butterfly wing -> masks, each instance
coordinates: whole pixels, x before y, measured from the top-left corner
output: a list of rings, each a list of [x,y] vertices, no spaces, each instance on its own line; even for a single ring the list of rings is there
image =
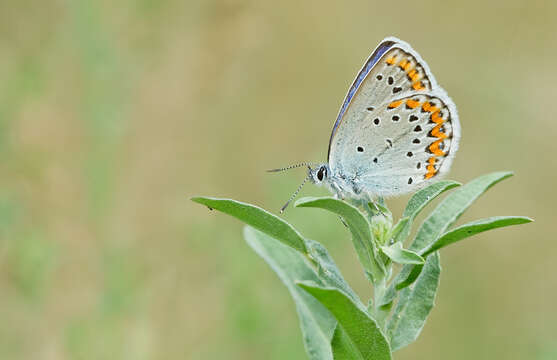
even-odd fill
[[[344,177],[351,180],[356,188],[371,195],[392,196],[414,191],[427,184],[429,180],[441,176],[448,171],[458,146],[460,131],[457,112],[453,103],[445,93],[438,91],[415,92],[410,95],[396,98],[383,103],[367,113],[358,123],[358,131],[343,133],[344,128],[339,128],[339,134],[335,139],[335,157],[341,160],[336,165],[336,171]]]
[[[377,48],[362,69],[348,92],[334,127],[329,145],[329,162],[332,172],[352,181],[364,191],[383,196],[399,194],[415,190],[426,181],[442,174],[448,170],[458,143],[460,132],[456,108],[451,100],[436,82],[424,60],[407,44],[395,38],[387,38]],[[433,112],[422,109],[423,104],[432,102],[425,109],[437,109]],[[418,133],[413,131],[418,125],[423,130]],[[439,122],[444,120],[440,127],[435,121]],[[437,146],[446,149],[437,151]],[[420,103],[414,108],[408,106]],[[430,154],[432,144],[436,144]],[[437,154],[431,161],[432,154]],[[389,108],[397,104],[401,106]],[[411,156],[405,155],[411,152]]]
[[[394,37],[388,37],[381,42],[366,62],[351,86],[344,100],[334,125],[329,144],[328,156],[330,157],[333,146],[333,140],[341,123],[349,121],[354,117],[358,117],[374,104],[379,104],[394,95],[400,95],[412,89],[417,91],[430,90],[437,85],[427,65],[415,51],[406,43]]]
[[[328,157],[330,156],[331,146],[332,140],[349,105],[356,92],[364,80],[379,60],[396,42],[391,39],[386,37],[378,46],[370,56],[358,74],[350,88],[344,100],[334,125],[329,142]]]

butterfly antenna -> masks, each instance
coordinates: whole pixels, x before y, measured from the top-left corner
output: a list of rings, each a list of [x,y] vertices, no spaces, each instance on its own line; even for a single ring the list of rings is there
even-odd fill
[[[298,164],[288,166],[286,167],[274,169],[266,170],[268,172],[279,172],[296,168],[305,166],[309,166],[313,164],[314,163],[303,162]]]
[[[311,175],[308,175],[301,184],[298,188],[293,194],[288,201],[284,204],[280,210],[281,215],[293,199],[297,196],[299,192],[305,184],[310,178]]]

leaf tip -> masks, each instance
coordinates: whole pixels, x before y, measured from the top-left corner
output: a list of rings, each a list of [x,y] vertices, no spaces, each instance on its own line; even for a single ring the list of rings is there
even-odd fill
[[[190,200],[194,202],[199,204],[204,205],[211,211],[214,210],[209,204],[211,200],[215,200],[207,197],[195,196],[196,197],[191,197]]]
[[[462,183],[454,180],[448,180],[447,188],[450,189],[457,187],[462,186]]]
[[[201,196],[195,196],[190,198],[190,200],[193,202],[204,205],[206,204],[207,200],[209,200],[209,198]]]
[[[414,264],[418,265],[424,265],[425,263],[425,258],[421,257],[423,256],[418,255],[420,258],[420,260],[417,260],[419,261]]]
[[[320,286],[317,282],[309,280],[297,280],[293,282],[299,287],[305,290],[313,289],[316,288],[320,288]]]
[[[515,175],[514,171],[502,171],[498,172],[500,175],[500,179],[503,180],[511,177]]]
[[[303,197],[295,202],[293,206],[296,207],[304,207],[304,206],[308,201],[309,198],[307,197]]]
[[[331,198],[326,196],[324,197],[304,197],[299,199],[295,202],[294,207],[312,207],[316,201],[323,200]]]

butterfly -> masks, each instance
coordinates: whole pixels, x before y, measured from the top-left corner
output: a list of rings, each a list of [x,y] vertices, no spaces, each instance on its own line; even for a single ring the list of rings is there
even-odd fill
[[[409,44],[395,37],[387,37],[380,43],[367,60],[350,87],[338,114],[329,141],[327,162],[319,164],[304,163],[270,171],[275,172],[302,166],[308,166],[308,176],[281,210],[281,213],[308,180],[318,185],[324,185],[338,198],[362,199],[371,201],[379,197],[396,196],[415,191],[439,178],[448,172],[458,147],[461,131],[456,107],[443,88],[439,86],[425,61]]]

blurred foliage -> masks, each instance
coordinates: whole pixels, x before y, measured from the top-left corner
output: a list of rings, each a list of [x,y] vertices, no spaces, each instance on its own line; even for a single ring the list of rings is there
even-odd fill
[[[508,358],[550,359],[557,350],[557,314],[554,310],[557,284],[552,278],[556,245],[551,225],[557,191],[551,185],[557,174],[556,162],[548,160],[557,150],[554,139],[557,127],[551,105],[554,101],[557,2],[547,0],[383,2],[374,1],[320,2],[216,0],[95,2],[82,0],[34,2],[27,0],[0,4],[0,170],[0,294],[0,358],[15,359],[285,359],[305,359],[293,303],[268,268],[241,241],[241,226],[231,219],[211,214],[187,200],[193,194],[227,196],[278,209],[304,176],[297,172],[272,177],[262,170],[303,160],[325,160],[328,136],[345,91],[368,54],[384,36],[395,35],[411,43],[430,64],[438,80],[457,103],[464,135],[450,177],[463,182],[498,168],[515,170],[516,178],[494,190],[480,207],[473,207],[462,222],[502,212],[527,214],[536,219],[535,225],[487,235],[491,240],[458,244],[446,250],[438,305],[413,352],[427,349],[431,359]],[[284,216],[310,237],[322,239],[355,290],[366,297],[366,284],[341,223],[329,223],[325,214],[291,209]],[[395,215],[400,213],[407,198],[387,200]],[[304,195],[323,194],[322,190],[306,187]],[[397,359],[414,358],[402,349]]]

